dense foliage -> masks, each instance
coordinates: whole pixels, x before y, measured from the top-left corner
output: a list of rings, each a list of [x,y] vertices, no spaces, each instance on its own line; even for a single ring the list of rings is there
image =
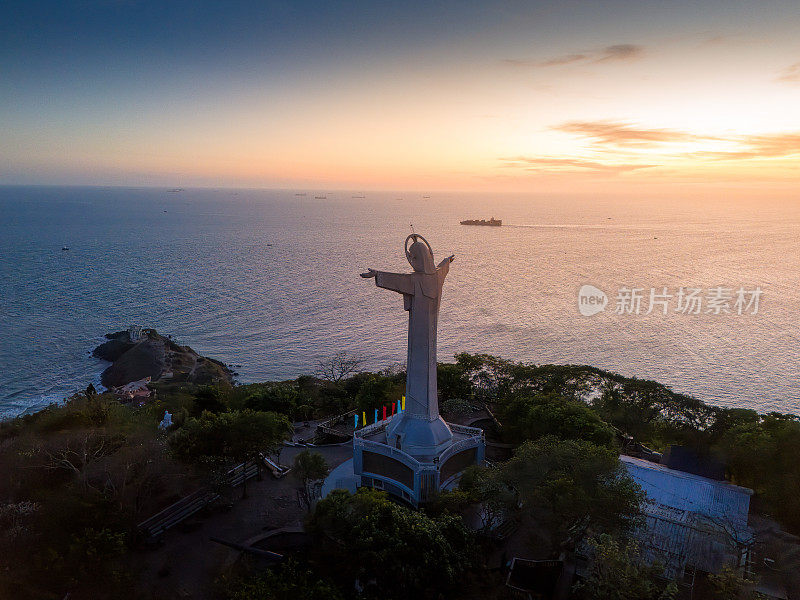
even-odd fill
[[[457,586],[464,573],[475,561],[473,539],[459,517],[447,514],[434,518],[391,502],[384,493],[362,488],[353,496],[340,489],[334,491],[318,504],[306,527],[314,539],[315,565],[339,584],[341,589],[350,595],[357,585],[365,597],[386,599],[435,598]]]
[[[320,578],[312,569],[293,560],[289,560],[270,569],[258,569],[251,565],[239,565],[238,572],[221,576],[216,582],[217,597],[222,600],[341,600],[345,597],[332,582]]]
[[[518,444],[526,440],[534,440],[551,434],[562,439],[587,440],[598,445],[612,446],[614,442],[614,430],[602,420],[586,403],[561,396],[554,392],[540,393],[531,395],[518,391],[500,405],[499,415],[505,436],[509,441]]]
[[[752,509],[776,518],[786,528],[800,533],[800,420],[795,416],[710,406],[655,382],[633,379],[585,366],[525,365],[486,355],[459,354],[455,363],[439,366],[440,408],[452,418],[467,420],[484,405],[497,417],[487,435],[510,448],[491,468],[471,468],[462,478],[462,489],[443,495],[423,512],[407,510],[375,492],[335,493],[319,503],[308,524],[319,552],[269,571],[238,572],[222,578],[224,598],[353,597],[360,588],[365,598],[435,597],[496,589],[502,585],[473,549],[511,521],[523,528],[531,552],[540,557],[568,553],[591,537],[607,563],[580,592],[587,598],[670,599],[671,588],[635,560],[636,550],[625,541],[625,533],[636,523],[639,492],[620,471],[616,454],[681,445],[724,462],[731,481],[754,489]],[[140,538],[135,525],[186,494],[214,483],[214,471],[273,450],[291,433],[291,422],[328,418],[351,410],[370,411],[401,399],[406,375],[397,369],[373,373],[359,372],[359,362],[342,355],[316,375],[283,382],[230,386],[201,386],[180,382],[155,384],[157,394],[143,406],[125,405],[90,388],[62,404],[0,425],[0,596],[27,600],[51,598],[133,598],[142,595],[137,576],[129,566]],[[306,490],[328,470],[318,454],[302,452],[294,468]],[[723,572],[708,581],[714,594],[749,598],[752,585]],[[777,570],[796,584],[797,547],[788,542],[773,554]],[[478,531],[474,536],[463,526],[462,516],[475,517]],[[167,432],[157,428],[167,409],[175,423]]]
[[[800,452],[800,416],[775,413],[760,415],[754,410],[710,406],[690,396],[677,393],[656,382],[625,377],[589,366],[527,365],[487,355],[458,354],[448,376],[450,389],[459,389],[464,383],[471,385],[471,397],[485,400],[500,418],[506,438],[515,443],[550,433],[568,439],[586,439],[598,443],[605,439],[611,427],[618,443],[632,448],[644,446],[662,452],[674,445],[689,446],[700,456],[714,457],[726,465],[731,481],[754,489],[753,507],[773,517],[791,532],[800,533],[800,462],[794,459]]]
[[[60,406],[52,406],[35,414],[0,425],[0,597],[17,599],[62,598],[69,592],[74,598],[124,598],[135,596],[135,583],[122,558],[136,542],[135,524],[162,507],[165,502],[197,484],[197,478],[169,457],[163,437],[157,434],[158,408],[148,407],[139,409],[121,405],[110,395],[97,395],[90,390],[88,394],[77,394]]]
[[[531,544],[538,550],[557,557],[563,550],[573,550],[591,530],[619,534],[628,532],[637,522],[642,494],[620,465],[615,451],[583,440],[565,440],[548,436],[521,444],[510,460],[496,467],[487,468],[473,467],[464,474],[460,487],[477,501],[488,504],[489,514],[497,514],[497,500],[504,499],[506,512],[512,515],[517,507],[531,526]]]
[[[293,474],[302,482],[304,499],[309,507],[313,498],[317,496],[317,492],[321,487],[321,482],[328,473],[328,465],[321,453],[304,450],[295,456],[293,464]]]
[[[291,424],[285,416],[272,412],[258,412],[247,409],[220,413],[203,412],[199,418],[191,418],[170,437],[170,445],[174,453],[183,460],[191,461],[217,457],[239,462],[252,459],[258,452],[271,452],[278,448],[291,433]]]
[[[575,591],[579,600],[674,600],[678,594],[678,589],[675,583],[661,578],[662,567],[656,564],[648,566],[642,563],[636,546],[633,542],[621,543],[605,533],[590,541],[594,557],[591,569],[586,579],[577,585]]]

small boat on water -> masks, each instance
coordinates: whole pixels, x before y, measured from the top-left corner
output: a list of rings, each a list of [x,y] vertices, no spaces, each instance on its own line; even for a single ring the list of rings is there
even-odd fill
[[[66,246],[63,246],[62,249],[62,251],[66,251],[70,250],[70,248]]]
[[[483,219],[477,220],[468,220],[460,221],[460,225],[485,226],[502,226],[502,220],[493,218],[487,220]]]
[[[327,199],[327,197],[323,195],[321,196],[314,196],[315,199]]]

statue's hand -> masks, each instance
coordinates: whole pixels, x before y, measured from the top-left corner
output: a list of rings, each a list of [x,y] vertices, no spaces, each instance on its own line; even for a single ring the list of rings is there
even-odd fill
[[[368,272],[364,273],[359,274],[363,278],[370,278],[375,277],[377,273],[376,271],[372,269],[368,269]]]

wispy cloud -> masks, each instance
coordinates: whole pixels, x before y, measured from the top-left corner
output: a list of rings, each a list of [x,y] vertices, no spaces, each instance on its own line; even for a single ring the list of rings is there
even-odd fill
[[[601,50],[593,61],[598,63],[603,62],[637,59],[643,54],[644,50],[641,46],[630,44],[620,44],[609,46]]]
[[[506,168],[543,175],[614,176],[641,170],[659,168],[658,172],[663,175],[664,168],[676,164],[712,165],[727,161],[744,161],[762,159],[791,159],[800,155],[800,132],[720,136],[700,135],[677,129],[648,128],[629,123],[613,121],[571,121],[552,128],[591,140],[591,146],[578,148],[574,156],[526,155],[499,158]]]
[[[680,142],[698,139],[698,136],[683,131],[670,129],[651,129],[638,127],[628,123],[613,121],[570,121],[554,127],[553,129],[586,137],[594,140],[598,143],[619,146],[651,146],[657,143]]]
[[[500,159],[506,166],[520,168],[531,171],[576,171],[599,174],[615,174],[654,167],[659,165],[625,163],[621,164],[609,163],[602,163],[595,161],[573,158],[538,157],[522,156],[508,157]]]
[[[556,57],[536,63],[539,66],[545,67],[565,65],[568,64],[583,61],[587,59],[587,54],[570,54]]]
[[[778,78],[778,81],[792,83],[800,83],[800,62],[792,64],[783,70]]]
[[[579,63],[586,64],[592,64],[636,59],[643,55],[645,49],[641,46],[627,43],[612,45],[589,51],[562,55],[543,60],[523,59],[505,59],[501,62],[507,65],[517,67],[553,67]]]
[[[730,151],[702,152],[693,153],[694,155],[710,159],[723,160],[740,160],[764,158],[784,158],[800,154],[800,133],[795,132],[778,134],[741,136],[729,139],[741,145],[742,149]]]
[[[683,150],[670,156],[689,156],[723,160],[761,158],[778,158],[800,154],[800,132],[787,132],[771,134],[716,136],[693,134],[682,130],[646,128],[623,122],[611,121],[574,121],[556,125],[553,129],[591,139],[602,150],[606,148],[628,151],[676,143],[695,142],[700,149],[690,152]],[[717,148],[705,150],[701,145],[712,144]],[[731,149],[717,150],[720,144]]]

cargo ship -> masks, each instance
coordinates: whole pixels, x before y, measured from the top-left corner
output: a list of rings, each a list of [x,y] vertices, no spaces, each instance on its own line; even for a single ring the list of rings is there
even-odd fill
[[[488,220],[483,219],[479,220],[468,220],[460,221],[460,225],[485,226],[501,226],[503,220],[492,218]]]

